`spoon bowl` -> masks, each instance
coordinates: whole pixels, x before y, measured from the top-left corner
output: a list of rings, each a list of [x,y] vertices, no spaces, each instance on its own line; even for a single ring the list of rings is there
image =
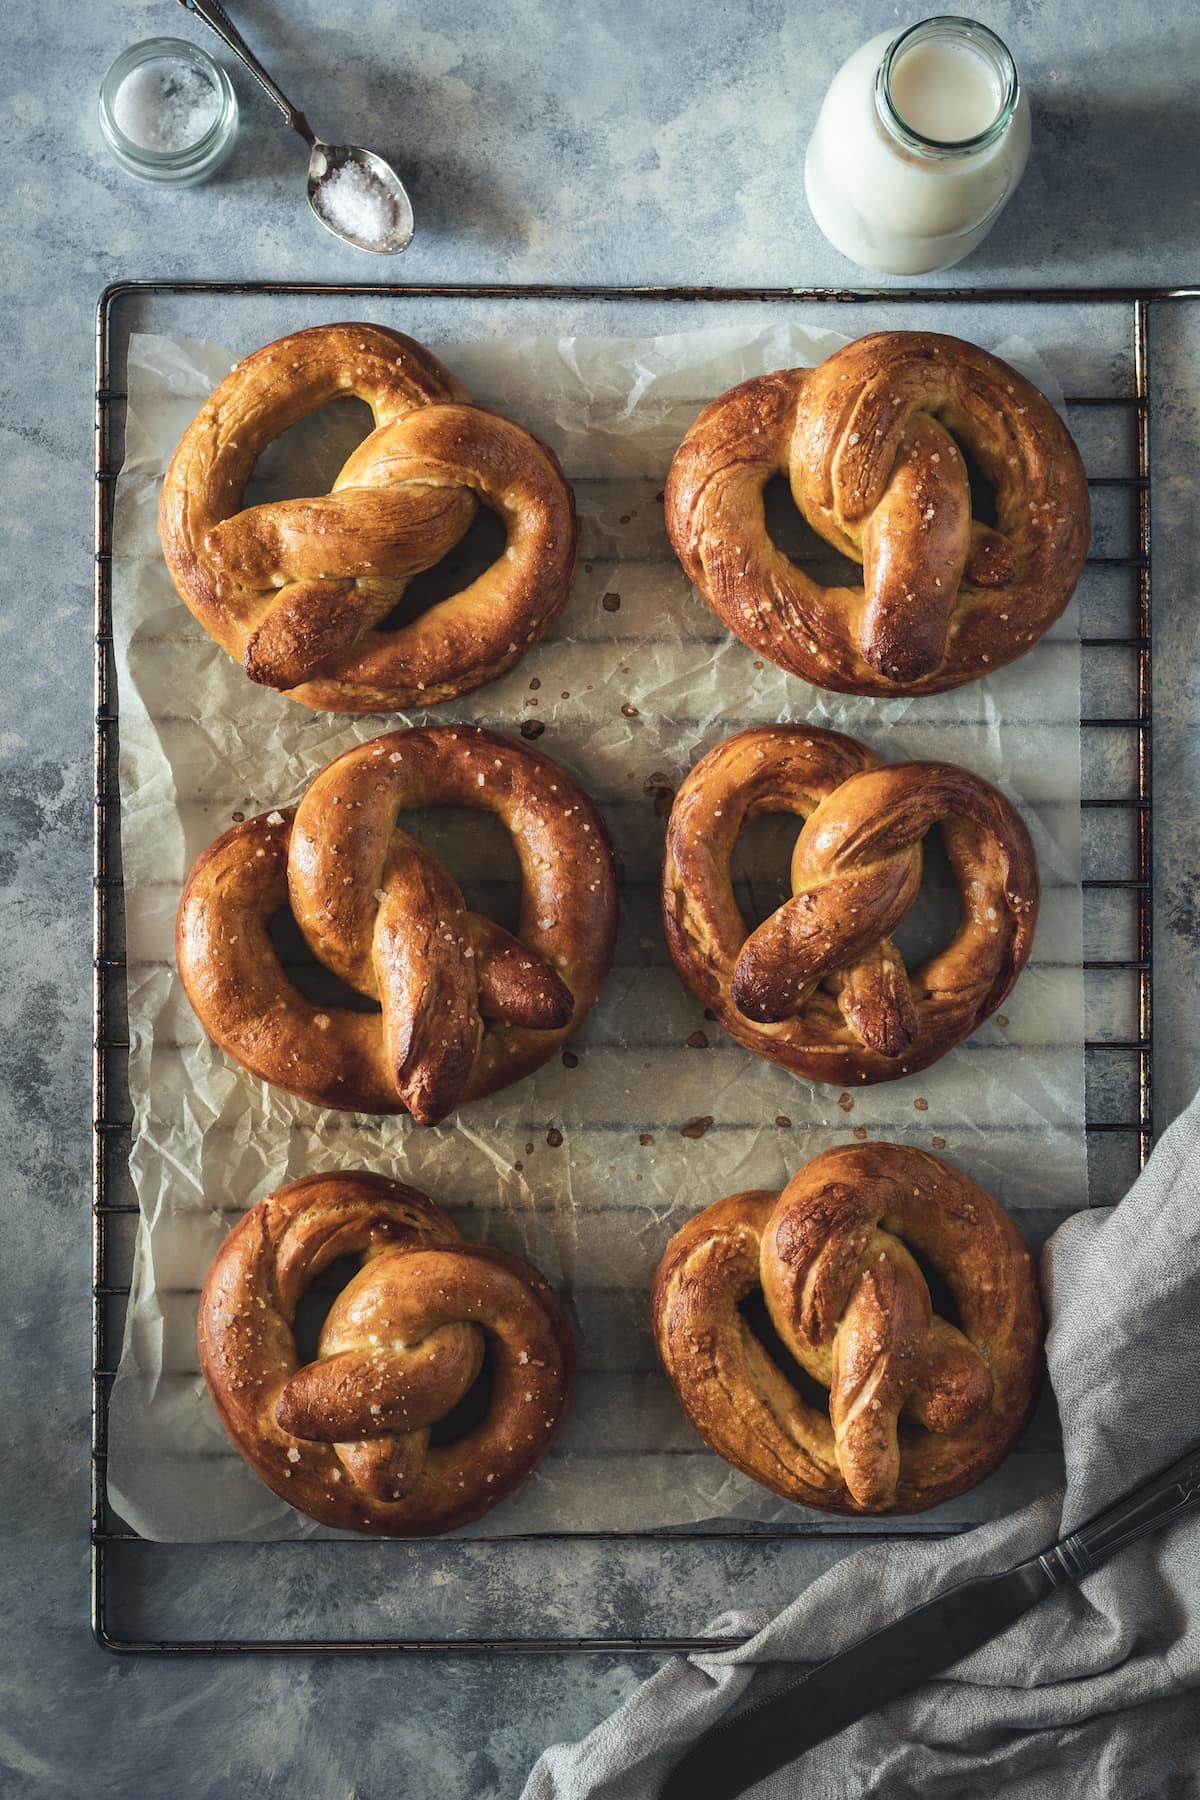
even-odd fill
[[[414,214],[404,183],[385,159],[358,146],[329,145],[318,139],[313,142],[308,169],[307,189],[309,205],[323,227],[360,250],[393,256],[406,250],[414,235]]]

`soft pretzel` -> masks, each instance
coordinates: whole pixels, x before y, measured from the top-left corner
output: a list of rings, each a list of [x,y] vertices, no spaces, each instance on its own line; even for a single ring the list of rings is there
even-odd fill
[[[678,791],[667,829],[661,909],[666,939],[678,973],[741,1045],[812,1080],[843,1085],[887,1081],[926,1067],[975,1030],[1004,1000],[1031,952],[1039,899],[1036,857],[1027,829],[1013,806],[985,780],[955,765],[923,761],[883,765],[866,747],[838,733],[793,724],[749,729],[721,742],[693,768]],[[803,818],[791,863],[792,897],[751,932],[733,895],[729,863],[744,825],[760,814],[780,812]],[[941,952],[909,976],[891,935],[915,898],[922,876],[921,840],[936,823],[961,891],[962,915],[955,936]]]
[[[177,919],[177,963],[188,997],[207,1032],[250,1072],[318,1105],[372,1113],[409,1111],[420,1124],[436,1123],[455,1107],[506,1086],[544,1064],[587,1015],[611,962],[616,922],[615,872],[605,828],[595,808],[562,770],[545,756],[495,734],[463,725],[397,731],[344,752],[312,781],[298,808],[258,816],[226,832],[199,857],[184,888]],[[468,910],[456,883],[435,856],[398,827],[398,814],[427,805],[491,810],[512,835],[523,873],[517,935]],[[377,1014],[312,1003],[289,981],[267,931],[288,903],[314,954],[352,987],[380,1004]]]
[[[936,1505],[977,1484],[1003,1460],[1032,1410],[1041,1367],[1041,1312],[1033,1260],[1010,1216],[960,1171],[935,1156],[885,1143],[833,1149],[807,1163],[781,1192],[739,1192],[708,1207],[674,1235],[663,1257],[653,1287],[652,1318],[660,1358],[694,1426],[711,1448],[754,1479],[785,1498],[838,1513],[906,1513]],[[811,1404],[752,1328],[742,1306],[759,1288],[783,1350],[829,1392],[828,1412]],[[917,1253],[943,1277],[958,1313],[957,1326],[934,1311]]]
[[[885,332],[867,336],[834,353],[815,369],[785,370],[746,381],[719,397],[701,412],[675,456],[666,488],[666,524],[685,571],[726,626],[758,653],[821,687],[858,694],[935,693],[980,677],[1022,655],[1062,613],[1080,576],[1091,531],[1085,471],[1066,427],[1042,393],[1001,360],[957,338],[925,332]],[[767,533],[762,493],[776,475],[787,476],[796,505],[819,536],[864,568],[862,587],[822,587],[773,545]],[[962,446],[994,489],[996,526],[975,521]]]
[[[163,551],[178,592],[203,626],[258,681],[316,709],[355,713],[427,705],[468,692],[512,667],[562,611],[574,576],[577,536],[573,498],[554,454],[515,423],[471,404],[465,390],[431,353],[412,339],[377,326],[353,323],[313,327],[269,344],[242,360],[215,390],[181,439],[163,482],[159,516]],[[328,401],[353,395],[370,405],[376,427],[348,458],[328,495],[238,509],[258,454],[272,439]],[[465,533],[475,516],[477,497],[499,514],[509,537],[505,554],[471,584],[396,630],[378,630],[415,575],[439,561]]]
[[[309,1176],[280,1189],[256,1205],[229,1234],[208,1272],[198,1312],[200,1364],[217,1412],[237,1449],[274,1493],[326,1525],[359,1531],[420,1534],[446,1531],[480,1517],[529,1478],[566,1418],[573,1385],[574,1351],[568,1324],[548,1285],[532,1267],[496,1248],[462,1241],[451,1220],[426,1196],[397,1182],[364,1173]],[[322,1327],[316,1360],[301,1367],[293,1330],[298,1302],[317,1276],[335,1260],[361,1256],[361,1268],[335,1300]],[[483,1417],[450,1443],[431,1444],[430,1432],[474,1386],[487,1358],[492,1382]]]

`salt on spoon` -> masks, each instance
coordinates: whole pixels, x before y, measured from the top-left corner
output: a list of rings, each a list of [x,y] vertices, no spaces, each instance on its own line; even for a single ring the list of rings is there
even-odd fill
[[[403,229],[405,223],[392,190],[364,162],[348,161],[330,167],[314,181],[310,165],[309,199],[314,211],[322,223],[339,235],[362,248],[381,249]],[[410,211],[408,222],[408,238],[412,235]]]
[[[377,254],[398,254],[407,248],[415,232],[411,203],[401,180],[384,159],[356,145],[330,146],[316,137],[302,112],[292,105],[242,38],[218,0],[178,0],[181,5],[201,18],[241,60],[293,128],[309,144],[308,199],[315,216],[329,231],[358,248]]]

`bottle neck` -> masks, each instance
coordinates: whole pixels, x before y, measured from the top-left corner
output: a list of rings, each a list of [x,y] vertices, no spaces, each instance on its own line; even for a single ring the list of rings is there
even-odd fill
[[[1004,42],[984,24],[957,15],[928,18],[899,35],[886,49],[875,76],[875,105],[883,131],[909,155],[935,161],[972,157],[992,147],[1008,129],[1021,95],[1016,63]]]

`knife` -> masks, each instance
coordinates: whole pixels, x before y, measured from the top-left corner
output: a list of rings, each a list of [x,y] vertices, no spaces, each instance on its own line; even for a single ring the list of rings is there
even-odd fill
[[[954,1664],[1004,1630],[1054,1590],[1074,1584],[1122,1548],[1189,1510],[1200,1509],[1200,1446],[1039,1555],[1009,1569],[960,1583],[823,1663],[792,1684],[711,1730],[691,1747],[662,1784],[660,1800],[730,1800],[806,1751]]]

